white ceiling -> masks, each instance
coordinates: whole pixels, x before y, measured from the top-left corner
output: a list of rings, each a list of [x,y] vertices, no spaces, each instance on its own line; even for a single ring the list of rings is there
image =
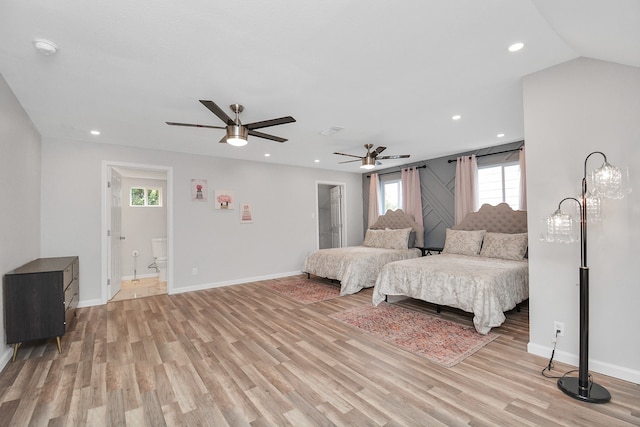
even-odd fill
[[[410,159],[383,162],[386,167],[524,139],[521,77],[556,64],[584,56],[640,67],[640,0],[323,0],[150,1],[4,0],[0,4],[0,71],[43,137],[123,145],[338,170],[359,172],[358,163],[337,164],[349,158],[332,155],[334,151],[363,155],[365,142],[389,147],[384,154],[412,154]],[[170,127],[165,120],[220,126],[222,122],[197,101],[211,99],[232,115],[227,105],[238,102],[246,107],[240,118],[246,123],[290,115],[298,122],[261,130],[290,140],[283,144],[250,136],[249,145],[240,148],[218,143],[224,130]],[[34,50],[33,38],[47,38],[59,47],[58,53],[48,57]],[[526,44],[520,52],[508,53],[507,47],[518,40]],[[327,137],[319,132],[334,125],[345,129]],[[93,128],[102,131],[98,137],[88,134]],[[450,119],[455,113],[463,116],[458,122]]]

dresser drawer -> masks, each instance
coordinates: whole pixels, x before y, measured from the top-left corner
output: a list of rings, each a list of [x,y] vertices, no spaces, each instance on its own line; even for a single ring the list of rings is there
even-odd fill
[[[65,290],[64,295],[65,310],[71,306],[71,303],[75,297],[75,302],[77,306],[79,281],[74,279]]]
[[[63,288],[65,288],[72,282],[74,278],[73,269],[73,264],[70,264],[64,269],[63,274]]]

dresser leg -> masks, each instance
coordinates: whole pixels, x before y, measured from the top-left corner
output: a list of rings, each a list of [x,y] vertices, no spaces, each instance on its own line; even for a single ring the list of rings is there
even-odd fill
[[[61,346],[61,339],[59,336],[57,338],[56,336],[58,351],[60,355],[62,353]]]
[[[21,343],[15,343],[14,346],[13,353],[12,362],[15,362],[17,355],[18,349]]]

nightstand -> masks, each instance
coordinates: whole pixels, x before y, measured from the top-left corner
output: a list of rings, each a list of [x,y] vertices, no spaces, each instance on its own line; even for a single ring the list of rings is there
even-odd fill
[[[442,252],[443,248],[441,247],[416,247],[421,250],[422,256],[434,255],[436,251],[439,255]]]

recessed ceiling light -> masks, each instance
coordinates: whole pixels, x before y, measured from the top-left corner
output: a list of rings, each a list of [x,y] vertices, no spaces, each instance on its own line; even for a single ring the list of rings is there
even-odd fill
[[[452,120],[459,120],[461,119],[461,115],[453,115],[452,118]]]
[[[36,49],[41,53],[45,55],[52,55],[56,53],[57,51],[57,46],[52,42],[48,40],[42,39],[34,39],[33,42]]]
[[[498,136],[496,137],[501,138],[505,136],[505,135],[504,133],[500,133],[496,135]]]
[[[520,50],[524,47],[524,43],[520,42],[518,42],[509,46],[508,50],[511,52],[516,52]]]
[[[317,159],[313,161],[316,163],[319,163],[320,161],[321,160]]]
[[[269,157],[272,155],[269,153],[265,153],[264,155],[265,157]]]
[[[96,136],[99,135],[100,135],[100,131],[96,130],[91,130],[90,132],[91,134]]]

